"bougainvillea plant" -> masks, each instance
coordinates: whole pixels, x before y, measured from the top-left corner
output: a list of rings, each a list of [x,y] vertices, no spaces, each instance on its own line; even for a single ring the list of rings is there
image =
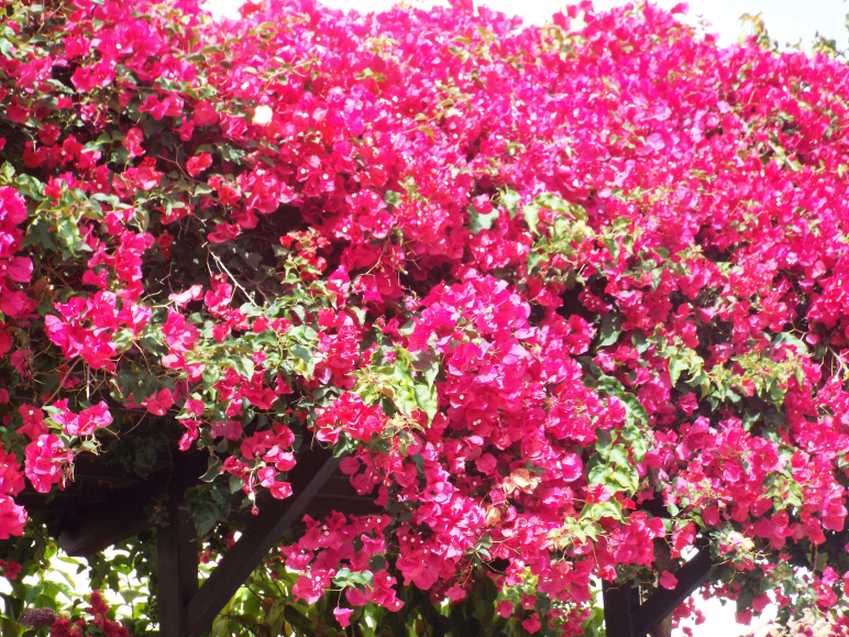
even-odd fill
[[[741,619],[773,602],[786,619],[813,612],[845,631],[844,592],[849,586],[846,526],[849,430],[849,68],[834,57],[777,51],[756,38],[727,48],[666,12],[642,3],[600,13],[582,2],[533,27],[463,0],[429,11],[400,7],[378,15],[342,14],[308,0],[245,2],[238,21],[215,21],[192,0],[13,0],[2,3],[0,38],[0,558],[16,594],[5,596],[5,623],[57,635],[122,634],[98,594],[70,616],[23,603],[25,574],[39,573],[51,548],[38,513],[75,483],[75,466],[119,466],[150,474],[163,447],[172,465],[203,454],[209,469],[189,495],[204,559],[216,560],[264,494],[284,500],[294,495],[288,476],[308,444],[332,450],[353,490],[372,501],[372,513],[308,516],[222,613],[217,634],[331,634],[353,623],[362,634],[462,625],[497,634],[580,634],[591,628],[598,582],[635,581],[672,589],[677,569],[696,547],[708,546],[717,566],[710,593],[737,600]],[[127,541],[143,578],[161,507],[149,506],[150,529]],[[157,619],[155,605],[130,628],[143,635]],[[94,569],[108,585],[109,563]]]

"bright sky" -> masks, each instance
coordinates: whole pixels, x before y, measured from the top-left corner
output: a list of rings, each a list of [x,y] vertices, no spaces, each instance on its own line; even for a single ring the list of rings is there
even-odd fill
[[[739,19],[742,14],[761,14],[771,37],[781,44],[810,44],[817,33],[836,40],[839,47],[844,48],[849,42],[847,27],[848,0],[690,0],[690,20],[697,23],[701,17],[707,24],[707,30],[718,33],[723,43],[733,43],[745,29]],[[740,627],[734,621],[733,605],[721,606],[719,602],[714,600],[698,604],[707,617],[707,623],[693,628],[693,637],[731,637],[753,634],[763,634],[763,628],[774,614],[775,609],[767,608],[763,616],[753,621],[751,627]],[[482,4],[505,13],[519,15],[529,22],[540,23],[567,4],[564,0],[477,0],[477,4]],[[320,0],[323,4],[338,9],[355,9],[361,11],[379,11],[392,7],[398,0]],[[237,17],[242,0],[208,0],[208,5],[215,15]],[[623,4],[623,0],[594,0],[595,7],[606,8]],[[439,4],[438,0],[406,0],[408,4],[424,7]],[[668,8],[678,5],[681,0],[655,0],[656,4]],[[684,633],[679,630],[675,637],[682,637]]]
[[[772,37],[783,43],[794,43],[800,40],[808,44],[817,32],[837,40],[839,44],[847,43],[846,15],[849,10],[849,3],[845,0],[690,0],[689,5],[692,18],[703,17],[724,42],[733,42],[741,32],[740,16],[745,13],[761,13]],[[506,13],[519,15],[529,22],[543,22],[567,3],[562,0],[478,0],[478,4],[483,4]],[[355,9],[361,11],[377,11],[391,7],[398,0],[321,0],[325,5],[339,9]],[[208,6],[219,15],[236,16],[241,0],[208,0]],[[623,4],[623,0],[595,0],[595,6],[601,8]],[[437,4],[439,0],[406,0],[409,5],[424,6]],[[670,8],[682,0],[656,0],[656,4]]]

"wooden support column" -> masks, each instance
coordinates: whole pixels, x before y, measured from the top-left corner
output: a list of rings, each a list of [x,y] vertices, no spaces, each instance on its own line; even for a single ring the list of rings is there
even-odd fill
[[[198,556],[193,523],[184,503],[175,495],[170,498],[168,509],[169,524],[160,530],[157,543],[157,572],[158,588],[157,595],[160,619],[160,637],[185,637],[186,606],[197,590],[198,576]]]
[[[280,540],[285,531],[297,523],[309,504],[337,469],[338,460],[330,456],[318,469],[304,486],[296,490],[292,498],[282,501],[271,501],[263,505],[260,513],[245,530],[239,540],[224,556],[212,574],[190,600],[186,608],[185,630],[180,637],[199,637],[208,631],[215,617],[252,572]],[[309,464],[300,462],[293,473],[300,467],[310,468]]]
[[[635,586],[613,586],[604,582],[603,589],[603,598],[605,625],[607,637],[639,637],[634,628],[634,617],[639,605],[639,589]]]

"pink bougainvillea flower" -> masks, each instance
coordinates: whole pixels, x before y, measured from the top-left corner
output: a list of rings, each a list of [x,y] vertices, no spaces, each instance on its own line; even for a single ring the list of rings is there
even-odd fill
[[[308,453],[331,453],[358,500],[334,499],[341,510],[304,519],[303,534],[278,550],[296,579],[293,595],[333,611],[343,626],[366,604],[398,612],[408,585],[452,606],[481,601],[473,584],[486,581],[492,611],[528,633],[580,634],[593,605],[593,583],[630,576],[673,589],[676,575],[653,549],[667,542],[674,561],[705,543],[730,574],[716,594],[751,600],[756,613],[771,599],[791,613],[798,605],[782,591],[809,589],[824,617],[846,625],[846,564],[838,559],[849,508],[845,461],[849,450],[849,400],[844,363],[849,355],[849,170],[849,67],[837,56],[774,49],[760,37],[728,47],[649,2],[602,12],[586,1],[567,6],[539,28],[461,0],[428,11],[403,8],[369,17],[327,10],[312,0],[246,2],[237,21],[211,20],[196,0],[80,0],[58,13],[20,1],[2,23],[12,45],[0,57],[1,148],[9,161],[0,167],[0,417],[5,433],[0,458],[0,538],[22,533],[25,513],[15,501],[28,483],[41,494],[65,485],[74,455],[98,447],[96,462],[136,458],[147,442],[138,409],[180,425],[155,428],[181,451],[172,462],[213,459],[199,498],[240,490],[254,513],[266,498],[291,497],[290,473]],[[232,517],[201,533],[207,559],[214,559],[241,522]],[[120,636],[99,596],[91,597],[92,630]],[[85,632],[80,620],[61,617],[55,630]]]
[[[66,471],[72,460],[73,454],[66,448],[64,443],[54,434],[43,434],[28,444],[25,450],[25,475],[38,493],[48,493],[54,485],[59,485],[60,489],[64,486]]]
[[[142,403],[152,415],[163,416],[167,413],[174,403],[175,397],[171,389],[167,388],[162,388],[147,398]]]
[[[342,628],[347,628],[350,624],[350,619],[353,612],[353,609],[342,607],[336,607],[333,611],[334,616]]]
[[[144,154],[144,150],[141,144],[144,139],[144,133],[139,127],[131,127],[125,135],[122,143],[128,154],[132,158],[141,156]]]
[[[190,158],[186,163],[187,172],[192,176],[196,176],[207,169],[212,165],[212,156],[208,152],[203,152]]]
[[[213,103],[208,101],[203,100],[196,103],[193,110],[193,121],[198,126],[211,126],[219,122],[219,116]]]
[[[18,495],[24,488],[24,480],[17,457],[0,449],[0,494],[8,495],[13,497]]]
[[[536,634],[541,628],[541,622],[539,616],[536,614],[534,614],[529,617],[521,622],[522,627],[530,634]]]
[[[112,416],[107,405],[104,401],[101,401],[90,407],[83,409],[79,414],[79,435],[84,436],[91,435],[98,429],[109,426],[112,422]]]
[[[35,439],[40,435],[48,433],[47,427],[44,421],[44,414],[42,410],[30,404],[21,404],[18,410],[22,420],[22,424],[17,430],[18,433],[25,436],[31,440]]]
[[[0,560],[0,571],[5,578],[9,580],[16,580],[20,575],[23,569],[22,563],[12,560]]]
[[[79,412],[75,413],[68,408],[68,401],[63,399],[55,403],[48,408],[52,413],[52,419],[63,427],[63,432],[69,436],[90,436],[98,429],[109,426],[112,422],[112,416],[106,403],[102,401]]]
[[[665,570],[660,573],[659,582],[660,586],[668,590],[674,590],[678,584],[678,580],[676,576],[668,570]]]
[[[7,495],[0,495],[0,540],[5,540],[12,536],[21,536],[28,518],[27,514],[23,506],[17,505],[13,499]]]

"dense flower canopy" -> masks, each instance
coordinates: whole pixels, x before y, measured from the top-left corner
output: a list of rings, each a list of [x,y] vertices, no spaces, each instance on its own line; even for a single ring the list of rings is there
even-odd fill
[[[293,598],[315,603],[333,588],[330,620],[344,626],[368,612],[410,617],[429,600],[439,612],[474,601],[503,631],[580,634],[593,609],[597,581],[634,580],[674,589],[676,569],[696,547],[709,546],[717,565],[714,593],[740,599],[740,608],[815,607],[839,623],[845,575],[849,431],[849,178],[849,69],[831,56],[775,51],[755,39],[727,49],[682,22],[647,3],[596,14],[589,3],[571,6],[538,28],[461,0],[427,11],[401,7],[378,15],[343,14],[306,0],[246,2],[239,21],[215,22],[191,0],[68,0],[7,4],[0,28],[0,440],[0,535],[8,558],[39,527],[26,498],[61,491],[74,480],[74,461],[131,463],[151,437],[164,437],[176,463],[193,450],[208,454],[209,469],[193,498],[221,503],[240,491],[249,510],[264,491],[281,500],[293,495],[287,476],[307,444],[332,448],[355,491],[374,500],[374,513],[306,517],[301,533],[268,559],[278,574],[294,573]],[[227,507],[195,521],[201,538],[213,554],[234,528]]]

